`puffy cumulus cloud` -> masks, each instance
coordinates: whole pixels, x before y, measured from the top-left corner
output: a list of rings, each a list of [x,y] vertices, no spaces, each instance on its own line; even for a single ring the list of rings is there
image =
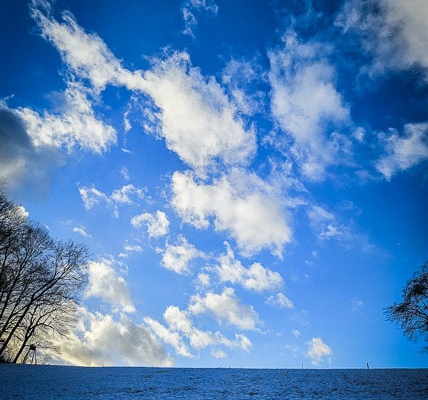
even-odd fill
[[[268,304],[276,306],[280,308],[286,308],[291,309],[295,308],[293,302],[282,293],[278,293],[275,295],[269,296],[266,302]]]
[[[346,141],[345,136],[336,134],[333,127],[340,127],[350,123],[350,115],[348,106],[344,104],[342,97],[335,87],[335,69],[326,61],[326,56],[330,50],[318,43],[300,43],[295,33],[289,32],[284,37],[285,48],[268,51],[271,68],[268,75],[271,88],[271,111],[279,127],[294,139],[295,145],[292,152],[301,166],[302,171],[308,178],[315,179],[322,178],[324,166],[334,163],[339,154],[343,150],[343,146],[337,146],[337,140]]]
[[[217,231],[226,231],[235,239],[242,253],[247,255],[255,253],[265,248],[271,249],[273,253],[281,257],[283,245],[291,240],[291,230],[287,222],[279,201],[275,196],[272,189],[254,175],[235,170],[229,175],[216,180],[211,185],[197,182],[191,173],[175,172],[172,177],[172,188],[173,192],[172,205],[183,220],[199,229],[208,228],[210,224],[209,218],[213,216],[214,226]]]
[[[158,238],[167,235],[169,231],[169,221],[166,214],[158,209],[154,214],[147,213],[143,213],[135,216],[131,218],[131,223],[133,227],[138,228],[145,224],[147,227],[148,237]]]
[[[113,208],[113,213],[117,218],[119,215],[119,205],[133,205],[139,199],[144,199],[145,195],[143,189],[137,188],[133,184],[129,184],[113,191],[111,195],[107,195],[95,187],[89,187],[85,186],[79,187],[79,193],[83,202],[85,209],[89,210],[103,203]]]
[[[93,313],[82,307],[78,311],[76,324],[70,336],[57,338],[56,344],[61,350],[60,355],[52,354],[52,358],[59,358],[63,362],[70,363],[75,365],[92,366],[118,365],[122,364],[136,366],[173,366],[173,359],[168,355],[147,326],[136,324],[127,316],[121,315],[118,321],[113,316],[99,313]]]
[[[374,61],[369,73],[382,73],[387,69],[403,69],[418,65],[425,69],[425,79],[428,79],[428,54],[426,50],[428,39],[427,21],[428,17],[428,8],[425,0],[410,0],[406,1],[384,0],[370,0],[362,2],[357,0],[351,0],[346,2],[342,12],[338,16],[336,23],[345,31],[355,31],[360,34],[365,49],[374,55]]]
[[[96,297],[101,299],[112,305],[115,308],[113,309],[131,313],[136,311],[130,295],[127,283],[124,278],[117,273],[113,267],[113,261],[107,259],[103,259],[97,262],[91,260],[88,264],[88,269],[89,281],[85,293],[85,298]]]
[[[200,350],[209,347],[216,347],[239,348],[243,350],[248,350],[252,345],[250,340],[244,335],[240,334],[236,334],[233,340],[229,339],[219,332],[203,331],[195,327],[191,318],[191,313],[176,306],[168,306],[164,313],[163,317],[167,325],[166,327],[159,322],[147,317],[145,321],[151,328],[159,338],[167,344],[171,345],[179,355],[189,358],[194,357],[189,348]],[[223,350],[219,350],[221,351],[225,354]]]
[[[165,268],[175,272],[178,274],[185,274],[190,272],[189,263],[196,258],[204,256],[202,252],[196,249],[193,245],[188,242],[184,236],[180,235],[176,244],[172,245],[167,243],[165,249],[163,250],[161,263]],[[160,252],[162,250],[157,250]]]
[[[80,83],[76,82],[68,82],[64,95],[64,103],[62,112],[55,114],[46,111],[42,114],[32,109],[24,107],[16,109],[16,113],[23,119],[27,131],[30,134],[33,144],[38,147],[43,146],[58,148],[64,147],[69,152],[76,148],[83,149],[99,153],[106,151],[112,145],[116,144],[116,130],[111,126],[106,124],[97,118],[92,107],[92,102],[89,98],[89,90]]]
[[[190,66],[189,56],[185,53],[173,55],[168,59],[161,62],[157,61],[152,70],[146,72],[144,76],[146,82],[144,89],[151,97],[160,110],[159,117],[162,127],[161,135],[165,138],[167,147],[176,153],[186,163],[196,169],[204,168],[212,161],[218,159],[227,164],[239,164],[246,163],[250,156],[254,154],[256,149],[255,133],[252,129],[246,130],[243,121],[236,115],[237,111],[235,106],[229,99],[222,88],[213,78],[205,79],[201,74],[199,70]]]
[[[213,0],[186,0],[183,4],[182,9],[182,13],[185,25],[183,32],[185,34],[194,37],[193,29],[197,26],[198,23],[196,14],[200,14],[202,12],[207,12],[216,15],[218,11],[218,7]]]
[[[259,318],[253,307],[241,304],[235,294],[233,288],[225,288],[221,294],[209,293],[202,297],[201,295],[197,294],[192,296],[189,307],[190,312],[197,315],[206,313],[211,314],[220,322],[225,321],[230,324],[244,330],[255,330],[259,322]]]
[[[400,135],[397,131],[392,130],[387,134],[383,133],[379,135],[382,142],[385,143],[386,154],[379,159],[376,164],[377,170],[382,173],[384,177],[388,180],[396,173],[410,168],[428,159],[428,123],[420,123],[418,124],[406,124],[404,127],[404,135]]]
[[[317,365],[321,364],[324,360],[328,360],[330,362],[333,351],[328,345],[324,343],[320,337],[312,338],[312,339],[306,343],[307,347],[306,357],[308,357],[313,365]]]
[[[229,244],[225,242],[226,246],[226,254],[220,256],[219,261],[220,264],[215,268],[221,282],[227,282],[240,284],[246,289],[258,291],[271,290],[279,286],[283,283],[282,278],[280,274],[262,266],[260,263],[253,263],[249,268],[245,268],[240,261],[235,259],[234,253]]]

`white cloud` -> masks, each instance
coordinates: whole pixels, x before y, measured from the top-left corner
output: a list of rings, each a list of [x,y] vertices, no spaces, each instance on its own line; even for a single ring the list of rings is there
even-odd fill
[[[312,365],[318,365],[322,363],[326,359],[330,362],[333,351],[328,345],[324,343],[320,337],[314,338],[307,342],[307,350],[306,355],[311,361]]]
[[[142,251],[142,247],[139,245],[131,245],[127,243],[127,244],[124,245],[124,250],[128,252],[140,252]]]
[[[197,26],[198,22],[195,13],[199,14],[202,12],[207,12],[216,15],[218,11],[218,7],[214,1],[215,0],[186,0],[182,7],[182,12],[185,25],[184,34],[194,37],[193,29]]]
[[[124,278],[121,276],[114,270],[112,261],[107,259],[103,259],[99,262],[91,261],[88,264],[88,270],[89,280],[88,285],[85,291],[85,297],[97,297],[107,302],[113,306],[115,310],[119,310],[130,313],[135,312],[135,308],[130,296],[128,286]]]
[[[210,276],[210,275],[200,272],[197,277],[197,282],[200,286],[204,287],[208,287],[209,286],[211,281]]]
[[[372,0],[364,2],[356,0],[346,2],[343,12],[339,14],[336,23],[346,31],[352,30],[360,33],[364,47],[375,57],[369,73],[382,73],[387,69],[403,69],[418,65],[425,69],[425,78],[428,79],[428,54],[426,50],[428,41],[427,21],[428,17],[428,8],[425,0],[410,0],[406,1],[386,0]]]
[[[247,254],[253,254],[265,248],[271,249],[274,254],[281,256],[284,244],[291,240],[291,231],[287,223],[279,202],[272,193],[272,189],[254,175],[235,170],[228,176],[224,176],[211,185],[196,182],[190,173],[175,172],[172,177],[172,188],[173,192],[172,205],[183,220],[199,229],[208,228],[210,224],[209,217],[213,217],[214,226],[217,231],[226,231],[235,239],[242,253]]]
[[[298,329],[293,329],[292,331],[292,335],[297,339],[299,338],[301,334],[300,331],[296,330]]]
[[[223,346],[229,348],[239,348],[246,351],[251,347],[252,343],[245,335],[240,334],[236,334],[233,340],[227,338],[219,332],[203,331],[195,327],[191,318],[192,314],[188,311],[185,311],[176,306],[168,306],[164,313],[163,317],[167,325],[167,327],[150,318],[146,318],[145,321],[152,329],[158,337],[168,344],[174,347],[175,351],[180,355],[184,357],[190,358],[194,357],[185,342],[186,340],[192,349],[200,350],[209,347],[214,347]],[[225,354],[224,351],[217,349],[211,351],[220,351]]]
[[[259,112],[260,108],[260,104],[264,104],[266,94],[262,91],[254,91],[253,84],[257,84],[260,80],[265,75],[265,71],[257,64],[257,60],[251,60],[253,61],[231,59],[226,65],[222,72],[222,82],[228,89],[236,105],[241,113],[249,115],[253,115]]]
[[[226,254],[219,257],[219,265],[215,268],[221,282],[226,282],[237,283],[249,290],[261,291],[274,289],[282,284],[282,278],[280,274],[262,266],[260,263],[253,263],[249,268],[245,268],[240,261],[235,259],[235,256],[229,244],[225,242],[226,248]]]
[[[212,161],[218,159],[227,164],[244,164],[256,151],[255,133],[252,129],[246,130],[243,121],[238,117],[236,108],[213,77],[205,79],[197,68],[191,68],[188,53],[175,54],[165,60],[153,60],[153,68],[142,76],[140,71],[131,72],[123,67],[99,36],[86,33],[79,27],[70,13],[66,12],[62,14],[63,22],[59,23],[51,17],[43,1],[34,1],[33,16],[41,29],[43,37],[51,42],[59,51],[70,72],[77,78],[90,84],[91,90],[77,81],[69,92],[71,109],[64,122],[62,116],[54,117],[47,114],[43,120],[37,113],[25,109],[23,115],[38,135],[39,140],[47,143],[66,144],[70,147],[77,144],[99,152],[104,150],[117,139],[111,127],[102,125],[95,119],[88,95],[95,96],[109,84],[126,87],[130,90],[149,94],[160,111],[156,116],[161,125],[161,135],[165,138],[167,146],[176,153],[185,162],[195,168],[204,168]],[[193,7],[211,7],[208,3],[191,1]],[[72,130],[75,122],[78,130]],[[49,124],[54,128],[62,128],[51,130]]]
[[[285,49],[270,52],[269,57],[271,64],[271,70],[269,76],[273,91],[272,96],[272,111],[283,129],[292,134],[297,141],[302,143],[322,141],[324,137],[324,127],[328,121],[346,121],[349,116],[349,109],[343,105],[341,97],[334,85],[335,72],[332,66],[320,57],[321,45],[315,44],[303,44],[298,42],[295,34],[291,33],[284,37]]]
[[[127,167],[123,167],[120,172],[124,180],[129,181],[130,179],[130,177],[129,172]]]
[[[73,16],[70,12],[62,12],[62,18],[63,22],[60,23],[51,17],[49,7],[45,7],[48,3],[42,0],[33,0],[32,16],[40,28],[42,36],[56,47],[60,53],[63,59],[74,75],[88,80],[96,91],[100,91],[104,89],[107,84],[122,85],[132,89],[141,86],[142,79],[139,72],[133,73],[123,68],[112,52],[107,47],[101,38],[95,34],[87,34],[76,22]]]
[[[144,197],[144,193],[143,190],[135,187],[131,184],[128,184],[119,189],[114,190],[111,195],[110,198],[114,203],[121,204],[133,204],[133,201],[130,196],[135,196],[141,199],[145,198]]]
[[[286,297],[283,293],[278,293],[274,296],[269,296],[266,303],[276,306],[280,308],[284,308],[293,309],[294,305],[290,299]]]
[[[136,366],[171,366],[174,362],[158,342],[155,337],[146,326],[135,324],[127,316],[121,315],[119,320],[115,320],[113,316],[99,313],[93,313],[80,306],[76,323],[71,335],[66,337],[62,336],[57,338],[56,344],[61,350],[60,355],[54,354],[53,358],[59,358],[64,362],[77,365],[92,366],[118,365],[122,364]]]
[[[202,331],[194,327],[188,313],[175,306],[169,306],[164,313],[164,318],[171,330],[180,332],[187,337],[192,348],[196,349],[200,349],[216,345],[224,345],[230,347],[238,346],[241,347],[242,340],[234,343],[225,337],[219,332]]]
[[[113,208],[113,213],[115,217],[119,217],[119,205],[131,205],[135,204],[136,200],[145,198],[143,189],[137,188],[133,184],[129,184],[118,189],[114,190],[110,196],[107,195],[101,191],[94,187],[79,187],[79,192],[83,202],[85,209],[89,210],[102,203]]]
[[[165,248],[163,251],[161,263],[165,268],[175,272],[178,274],[185,274],[190,272],[189,263],[193,260],[199,257],[203,257],[203,253],[196,249],[193,245],[188,242],[184,236],[180,235],[176,244],[175,245],[171,245],[167,243]]]
[[[179,332],[170,330],[160,323],[152,318],[146,317],[144,321],[153,331],[157,336],[167,344],[172,346],[178,355],[188,358],[192,358],[193,356],[184,342]]]
[[[316,231],[320,239],[331,239],[333,238],[339,240],[344,239],[344,236],[348,236],[348,239],[351,234],[348,228],[341,226],[337,224],[335,216],[322,207],[317,205],[313,205],[308,211],[308,216],[310,220],[311,225]]]
[[[48,188],[49,182],[49,172],[52,167],[61,164],[63,160],[57,149],[46,147],[36,147],[33,142],[30,134],[27,130],[26,124],[17,111],[11,109],[7,106],[6,102],[0,99],[0,180],[8,181],[8,187],[12,188],[21,186],[27,189],[37,187],[37,190]]]
[[[87,231],[85,227],[81,226],[77,226],[77,227],[72,228],[73,232],[80,234],[82,236],[89,238],[91,238],[91,236]]]
[[[149,237],[159,238],[168,234],[169,228],[169,221],[165,213],[157,209],[156,214],[144,213],[132,217],[131,222],[132,226],[136,228],[140,228],[143,223],[147,225],[147,230]]]
[[[362,300],[358,299],[351,299],[352,311],[354,312],[358,310],[362,307],[364,306],[364,302]]]
[[[242,121],[236,115],[236,108],[230,101],[219,84],[213,78],[205,79],[201,74],[199,70],[190,66],[189,56],[184,53],[172,55],[168,60],[160,62],[150,71],[146,71],[144,89],[152,98],[161,111],[159,116],[162,126],[162,131],[161,135],[165,138],[167,147],[175,152],[186,163],[196,169],[205,167],[211,162],[218,159],[225,163],[230,165],[246,163],[249,157],[253,155],[256,149],[255,134],[252,129],[246,130]]]
[[[392,130],[389,134],[381,134],[380,139],[386,143],[386,155],[380,158],[376,164],[376,168],[382,173],[387,180],[390,180],[393,175],[400,171],[408,169],[428,159],[428,142],[427,138],[428,132],[428,123],[421,123],[417,124],[406,124],[404,127],[404,136],[399,135],[396,131]]]
[[[331,50],[318,43],[300,43],[292,31],[284,36],[285,49],[270,50],[269,55],[271,69],[268,76],[272,88],[271,99],[271,107],[272,113],[280,128],[294,139],[295,143],[291,152],[297,160],[305,176],[311,179],[322,179],[325,166],[334,163],[338,155],[344,148],[336,145],[339,135],[343,142],[345,138],[332,131],[331,126],[339,127],[350,123],[350,115],[348,106],[344,104],[342,97],[335,87],[335,70],[326,60],[325,56]]]
[[[207,293],[203,298],[199,294],[192,296],[189,307],[190,312],[197,315],[207,313],[213,314],[219,322],[224,321],[241,329],[249,330],[256,329],[258,322],[259,322],[258,315],[253,308],[240,303],[232,288],[225,288],[221,294]]]
[[[89,210],[96,206],[101,202],[108,202],[108,198],[105,194],[94,187],[91,188],[87,187],[81,187],[83,188],[79,188],[79,193],[82,199],[83,203],[85,209]]]
[[[222,350],[218,349],[214,349],[211,351],[211,355],[215,358],[218,359],[222,358],[226,358],[227,356],[227,354]]]
[[[46,111],[41,115],[37,112],[29,108],[22,107],[15,110],[23,121],[35,147],[47,146],[52,147],[63,147],[70,152],[75,148],[88,150],[98,153],[104,152],[112,145],[116,144],[116,132],[114,128],[97,119],[92,108],[92,104],[89,98],[89,92],[83,85],[73,82],[68,82],[64,95],[65,101],[63,107],[62,113],[53,114]]]

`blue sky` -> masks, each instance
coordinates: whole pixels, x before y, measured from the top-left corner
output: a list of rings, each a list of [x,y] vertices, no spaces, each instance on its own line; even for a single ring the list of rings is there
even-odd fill
[[[86,244],[91,252],[88,280],[71,338],[57,338],[63,354],[53,362],[83,365],[134,365],[222,367],[359,368],[369,362],[372,367],[428,367],[428,357],[420,352],[423,342],[409,342],[398,328],[385,320],[384,308],[398,300],[406,281],[428,257],[428,168],[428,9],[426,0],[399,2],[393,0],[341,1],[182,0],[4,1],[0,1],[1,56],[0,71],[0,177],[8,181],[8,194],[24,207],[30,218],[46,226],[54,237]]]

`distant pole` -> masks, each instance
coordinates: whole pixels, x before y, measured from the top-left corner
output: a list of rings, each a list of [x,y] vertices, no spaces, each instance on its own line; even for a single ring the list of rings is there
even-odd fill
[[[367,366],[367,370],[369,370],[370,369],[369,364],[367,361],[366,366]]]

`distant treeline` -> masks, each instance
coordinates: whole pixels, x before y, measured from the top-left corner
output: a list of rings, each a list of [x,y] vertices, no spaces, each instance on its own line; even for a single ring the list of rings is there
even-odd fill
[[[55,346],[56,338],[69,334],[79,299],[87,281],[87,275],[85,271],[88,255],[86,247],[69,241],[64,242],[53,239],[44,228],[29,219],[23,207],[17,205],[6,197],[4,185],[0,185],[0,362],[22,362],[30,349],[41,349],[52,351],[61,351]]]

